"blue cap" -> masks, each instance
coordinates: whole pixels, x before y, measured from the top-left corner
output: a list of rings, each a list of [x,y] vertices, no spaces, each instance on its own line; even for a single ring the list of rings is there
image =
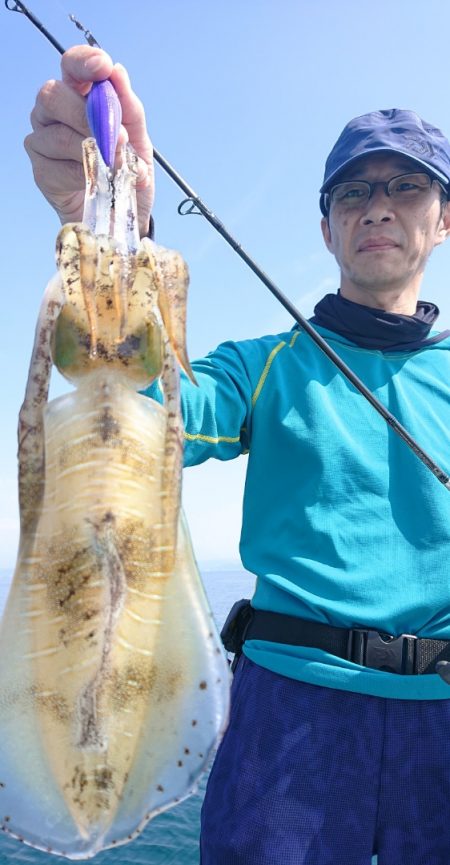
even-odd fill
[[[450,179],[450,143],[439,129],[422,120],[415,112],[399,109],[388,109],[369,113],[353,119],[347,124],[330,153],[326,162],[324,180],[321,188],[320,207],[325,216],[324,193],[328,192],[341,172],[363,156],[380,152],[398,153],[412,159],[447,187]]]

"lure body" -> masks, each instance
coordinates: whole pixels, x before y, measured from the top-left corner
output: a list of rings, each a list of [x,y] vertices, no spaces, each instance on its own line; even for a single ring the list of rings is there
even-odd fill
[[[109,80],[104,80],[99,82],[94,82],[87,98],[86,105],[87,118],[91,130],[106,166],[111,169],[113,168],[122,115],[120,102],[113,86]]]
[[[57,240],[58,273],[47,288],[39,317],[26,394],[19,418],[19,487],[21,534],[18,561],[0,630],[0,829],[40,849],[79,859],[132,839],[149,819],[189,795],[206,766],[227,718],[229,681],[228,668],[202,588],[180,504],[182,437],[178,392],[178,362],[192,376],[185,349],[184,322],[188,275],[182,257],[145,240],[139,245],[133,218],[133,157],[129,149],[115,190],[116,208],[113,234],[94,232],[111,220],[111,212],[104,214],[107,182],[94,141],[85,142],[87,189],[84,225],[65,225]],[[52,362],[77,387],[71,393],[46,403]],[[164,394],[163,406],[136,392],[159,376]]]

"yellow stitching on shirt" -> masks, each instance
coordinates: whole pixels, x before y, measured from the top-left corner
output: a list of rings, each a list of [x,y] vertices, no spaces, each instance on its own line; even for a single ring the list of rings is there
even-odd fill
[[[254,393],[252,397],[252,407],[254,407],[257,400],[261,392],[269,372],[272,363],[277,353],[286,345],[285,341],[281,341],[271,352],[266,362],[265,366],[261,375]]]
[[[240,436],[235,437],[221,436],[215,437],[209,436],[202,434],[190,434],[184,431],[184,436],[187,440],[192,441],[197,440],[202,441],[213,444],[217,444],[220,442],[232,443],[236,443],[240,441]]]
[[[259,380],[256,388],[252,397],[252,406],[253,408],[261,392],[269,372],[272,362],[279,351],[287,345],[284,340],[277,344],[271,352],[267,360]],[[184,437],[189,441],[193,441],[197,440],[213,444],[217,444],[221,442],[230,443],[237,443],[241,441],[241,436],[232,437],[228,436],[222,436],[214,437],[205,435],[200,433],[196,434],[191,434],[184,431]],[[300,330],[293,335],[288,347],[293,347],[297,338],[300,334]],[[241,433],[245,430],[243,429]]]

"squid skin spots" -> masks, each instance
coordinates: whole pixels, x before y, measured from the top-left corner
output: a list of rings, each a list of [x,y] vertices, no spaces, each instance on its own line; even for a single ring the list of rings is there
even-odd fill
[[[112,442],[112,443],[116,442],[120,434],[120,424],[113,416],[110,407],[106,406],[98,420],[98,430],[101,440],[105,443]]]

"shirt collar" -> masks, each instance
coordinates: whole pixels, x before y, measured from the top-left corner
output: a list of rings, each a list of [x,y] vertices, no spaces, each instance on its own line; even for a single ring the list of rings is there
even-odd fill
[[[337,333],[361,347],[384,351],[413,351],[446,338],[450,332],[448,331],[429,337],[431,329],[439,315],[439,309],[435,304],[425,301],[418,301],[416,312],[413,316],[389,312],[356,303],[345,298],[339,292],[335,294],[327,294],[315,307],[311,322]]]

